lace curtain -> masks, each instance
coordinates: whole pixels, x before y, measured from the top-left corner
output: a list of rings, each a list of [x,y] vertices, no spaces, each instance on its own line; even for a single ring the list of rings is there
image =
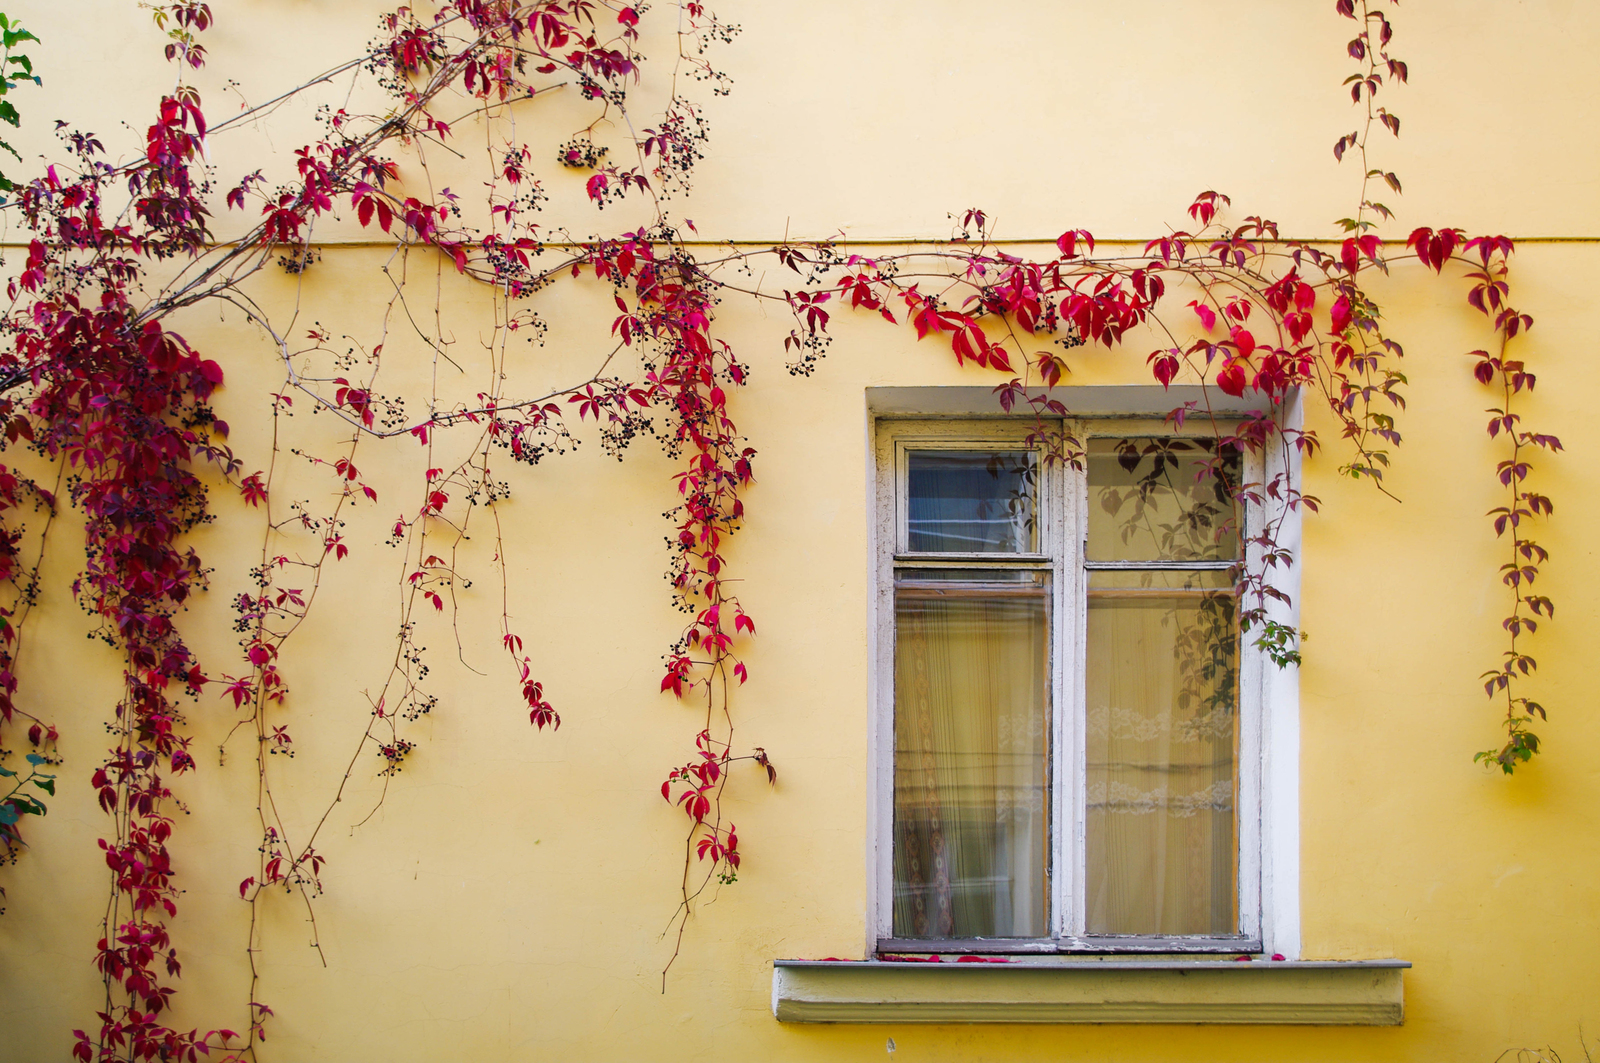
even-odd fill
[[[1090,934],[1223,935],[1236,932],[1235,754],[1237,669],[1232,596],[1224,589],[1203,587],[1197,574],[1137,574],[1145,582],[1169,586],[1130,586],[1132,573],[1097,573],[1089,591],[1087,666],[1087,929]]]

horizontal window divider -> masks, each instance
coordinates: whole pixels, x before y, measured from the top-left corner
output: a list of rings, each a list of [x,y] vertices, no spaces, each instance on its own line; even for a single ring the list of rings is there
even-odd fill
[[[1246,954],[1263,952],[1263,941],[1258,937],[1209,937],[1091,935],[1048,939],[988,938],[939,940],[929,939],[882,939],[877,950],[879,955],[999,955],[1014,954],[1051,955],[1087,954]]]
[[[884,939],[879,941],[878,954],[931,954],[972,955],[992,953],[1026,953],[1049,954],[1055,952],[1059,945],[1057,939],[1043,938],[1034,939],[1012,938],[977,938],[973,939]]]
[[[1161,970],[1194,968],[1231,969],[1234,963],[1238,969],[1269,967],[1273,969],[1349,969],[1404,970],[1414,967],[1411,961],[1398,959],[1316,960],[1271,960],[1257,956],[1246,962],[1187,955],[1126,957],[1119,955],[1042,956],[1031,966],[1076,969],[1117,968],[1135,970]],[[863,960],[786,958],[771,961],[776,968],[898,968],[914,965],[901,960],[869,959]],[[962,969],[981,968],[980,964],[962,964]]]
[[[928,552],[896,553],[893,560],[898,564],[905,563],[958,563],[955,567],[971,567],[972,563],[977,562],[999,565],[1024,565],[1030,563],[1043,565],[1053,563],[1052,555],[1036,553],[1007,553],[995,551],[966,553],[944,552],[932,553]]]
[[[1232,560],[1208,560],[1190,561],[1168,560],[1142,561],[1103,561],[1085,560],[1083,564],[1087,571],[1226,571],[1241,563],[1236,559]]]
[[[1063,947],[1071,951],[1114,953],[1195,953],[1218,954],[1237,953],[1242,954],[1259,953],[1264,950],[1261,938],[1235,937],[1209,937],[1205,938],[1173,937],[1133,937],[1106,935],[1063,939]]]

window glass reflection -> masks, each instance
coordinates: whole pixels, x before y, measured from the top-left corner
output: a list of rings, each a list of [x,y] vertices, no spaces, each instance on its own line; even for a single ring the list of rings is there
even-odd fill
[[[1087,451],[1089,497],[1087,555],[1091,561],[1232,560],[1239,558],[1240,533],[1235,496],[1241,467],[1237,450],[1219,450],[1213,439],[1138,437],[1121,439],[1090,439]]]

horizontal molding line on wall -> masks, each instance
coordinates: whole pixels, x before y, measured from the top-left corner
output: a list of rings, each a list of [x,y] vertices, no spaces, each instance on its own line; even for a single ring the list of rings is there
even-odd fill
[[[975,241],[925,237],[884,237],[856,238],[834,237],[831,242],[840,246],[945,246],[972,245]],[[720,240],[696,239],[675,241],[679,246],[713,248],[759,248],[820,243],[823,239],[794,237],[786,239],[742,239]],[[1600,236],[1511,236],[1515,244],[1600,244]],[[315,240],[309,245],[315,248],[393,248],[394,240]],[[1281,237],[1276,239],[1253,238],[1256,244],[1316,244],[1333,246],[1341,243],[1344,237]],[[987,241],[990,246],[1054,245],[1056,237],[1034,238],[1000,238]],[[1097,245],[1135,246],[1141,247],[1161,237],[1095,237]],[[542,246],[554,250],[575,249],[605,238],[598,238],[594,241],[542,241]],[[29,241],[0,239],[0,250],[28,248]],[[208,250],[237,246],[237,239],[208,245]],[[1392,246],[1403,246],[1399,239],[1389,239],[1384,242]],[[411,246],[428,246],[409,241]]]

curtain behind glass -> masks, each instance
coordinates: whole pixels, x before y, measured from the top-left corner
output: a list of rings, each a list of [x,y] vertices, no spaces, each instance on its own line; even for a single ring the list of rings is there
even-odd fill
[[[963,450],[915,450],[908,453],[907,550],[916,552],[1016,553],[1034,550],[1035,528],[1033,492],[1035,469],[1032,455],[1025,451]]]
[[[996,573],[997,578],[1022,577],[1030,583],[936,583],[937,573],[921,572],[918,580],[896,582],[894,869],[893,936],[905,938],[1047,937],[1048,847],[1047,782],[1048,660],[1046,584],[1029,573]]]
[[[1224,935],[1237,933],[1235,778],[1237,640],[1234,601],[1226,573],[1112,572],[1091,574],[1087,636],[1087,931],[1092,934]]]
[[[1087,555],[1089,561],[1127,561],[1134,562],[1235,560],[1239,557],[1240,537],[1237,502],[1233,494],[1240,475],[1240,455],[1234,448],[1219,450],[1214,440],[1149,437],[1122,439],[1099,438],[1088,441],[1086,462],[1089,488]]]

